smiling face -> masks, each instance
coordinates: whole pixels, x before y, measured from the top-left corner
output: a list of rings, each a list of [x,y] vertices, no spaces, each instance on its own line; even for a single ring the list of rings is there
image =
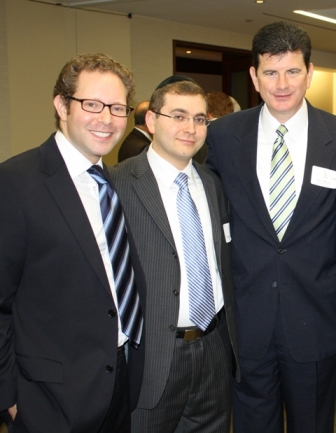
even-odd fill
[[[88,159],[94,164],[97,163],[101,156],[108,154],[118,142],[121,138],[125,130],[127,122],[127,118],[116,117],[111,115],[108,107],[105,107],[101,113],[91,113],[84,111],[81,107],[81,102],[71,100],[69,112],[60,95],[57,95],[54,100],[54,105],[60,117],[60,128],[62,132],[72,145]],[[84,70],[79,74],[76,92],[73,96],[79,99],[87,99],[98,100],[107,104],[121,104],[126,105],[126,90],[120,78],[116,75],[110,72],[101,72],[97,71],[89,72]]]
[[[153,134],[153,149],[163,158],[182,171],[188,164],[190,160],[202,146],[206,138],[207,132],[207,126],[203,125],[195,125],[193,118],[198,116],[202,116],[206,117],[207,109],[205,99],[200,95],[182,95],[171,93],[167,93],[164,98],[164,103],[160,111],[163,114],[170,116],[184,115],[191,118],[184,124],[180,124],[173,119],[161,115],[157,115],[151,111],[147,111],[146,120],[149,131]]]
[[[250,73],[255,87],[266,104],[270,112],[280,123],[284,123],[290,119],[301,107],[306,90],[310,87],[313,71],[313,66],[311,63],[307,72],[302,53],[299,51],[270,56],[269,54],[259,55],[259,65],[257,70],[253,67],[250,68]]]

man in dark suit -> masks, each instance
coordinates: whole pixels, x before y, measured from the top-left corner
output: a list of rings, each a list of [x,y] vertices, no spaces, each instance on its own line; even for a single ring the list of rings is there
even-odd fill
[[[306,32],[291,24],[276,22],[262,28],[253,38],[251,77],[264,102],[261,106],[222,117],[211,125],[207,139],[209,146],[208,164],[220,175],[230,204],[231,218],[232,255],[240,361],[242,380],[235,384],[235,432],[240,433],[282,433],[284,429],[283,406],[286,410],[288,433],[332,433],[336,386],[336,174],[336,117],[313,107],[303,98],[312,78],[313,66],[310,62],[311,42]]]
[[[76,56],[64,66],[54,88],[54,102],[58,131],[39,147],[28,151],[0,164],[0,199],[2,204],[0,216],[0,407],[2,418],[8,420],[10,431],[17,433],[85,433],[130,432],[130,397],[124,347],[128,340],[136,347],[140,342],[143,305],[138,304],[139,294],[143,302],[144,279],[135,249],[130,228],[125,229],[120,212],[120,232],[125,234],[121,243],[107,241],[100,208],[98,177],[103,186],[100,192],[101,200],[109,198],[102,192],[106,189],[113,197],[114,206],[118,200],[109,182],[101,157],[111,151],[124,132],[130,111],[129,104],[134,91],[133,79],[129,71],[108,56],[99,53]],[[129,347],[132,399],[134,407],[141,382],[143,347],[136,350]],[[135,300],[133,304],[127,304],[136,315],[137,322],[131,321],[125,326],[125,314],[121,312],[120,294],[125,287],[122,282],[124,278]],[[121,260],[129,272],[117,272],[109,252],[110,246],[127,248],[132,256],[125,252]],[[92,170],[102,176],[91,177]]]
[[[229,250],[229,224],[227,202],[222,192],[219,179],[201,165],[192,161],[192,157],[202,145],[206,136],[208,120],[205,93],[196,83],[189,81],[178,82],[174,79],[158,87],[152,96],[146,120],[149,129],[153,134],[153,142],[147,151],[143,151],[140,155],[110,169],[111,176],[117,187],[125,212],[130,224],[147,283],[146,347],[144,378],[138,405],[132,416],[132,433],[214,432],[228,432],[230,424],[231,398],[232,347],[236,358],[237,352]],[[181,187],[177,184],[180,177],[184,178],[191,194],[194,213],[192,219],[186,210],[181,208]],[[199,318],[195,316],[195,309],[210,312],[205,323],[200,324]],[[194,232],[197,228],[206,247],[199,248]],[[209,278],[208,291],[205,296],[204,276],[206,272]],[[192,230],[186,237],[185,228]],[[188,220],[184,223],[180,220],[183,216]],[[195,214],[201,219],[196,224]]]
[[[141,153],[143,149],[151,143],[152,139],[147,127],[145,118],[148,110],[149,105],[149,101],[143,101],[135,108],[134,115],[134,121],[135,125],[132,131],[130,132],[121,145],[118,154],[118,162],[121,162],[129,158],[137,155]]]

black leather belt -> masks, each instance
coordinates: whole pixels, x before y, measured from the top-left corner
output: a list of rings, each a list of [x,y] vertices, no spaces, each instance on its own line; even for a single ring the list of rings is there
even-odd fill
[[[215,329],[216,329],[217,325],[221,319],[225,314],[225,311],[224,306],[214,317],[209,324],[206,330],[204,331],[203,331],[197,327],[185,328],[177,328],[176,337],[177,338],[181,338],[185,340],[186,341],[191,341],[202,338],[204,336],[210,333]]]

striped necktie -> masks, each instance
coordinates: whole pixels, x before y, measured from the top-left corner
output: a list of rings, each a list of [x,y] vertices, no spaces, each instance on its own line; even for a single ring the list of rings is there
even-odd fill
[[[179,186],[179,191],[177,197],[177,210],[181,231],[184,255],[187,275],[189,303],[189,317],[192,322],[204,331],[216,314],[212,283],[206,250],[202,226],[196,206],[190,194],[188,186],[188,176],[183,172],[179,173],[174,182]]]
[[[294,169],[290,154],[284,139],[284,136],[288,131],[285,125],[280,125],[276,131],[278,135],[273,146],[273,151],[272,155],[270,179],[270,216],[279,241],[281,241],[284,235],[294,211],[296,204],[296,195]]]
[[[98,184],[99,190],[99,198],[102,217],[112,267],[114,276],[114,280],[118,303],[118,307],[122,330],[125,335],[129,338],[132,345],[136,347],[140,344],[143,322],[143,318],[138,294],[134,278],[134,272],[132,267],[124,215],[120,205],[118,196],[105,177],[102,169],[99,165],[94,165],[87,171]]]

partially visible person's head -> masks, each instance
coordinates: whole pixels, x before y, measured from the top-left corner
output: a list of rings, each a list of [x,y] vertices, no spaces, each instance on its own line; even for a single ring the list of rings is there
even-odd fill
[[[126,104],[130,105],[135,92],[135,88],[132,74],[126,67],[117,62],[108,55],[101,53],[87,53],[74,56],[71,60],[64,65],[57,79],[53,92],[54,99],[58,94],[62,97],[66,106],[70,109],[71,100],[67,97],[74,95],[76,91],[80,74],[84,71],[91,72],[97,71],[103,73],[112,73],[119,77],[126,89]],[[57,128],[59,128],[59,117],[56,109],[55,111],[56,123]]]
[[[253,41],[253,57],[255,66],[250,67],[250,73],[255,89],[259,92],[271,115],[281,123],[287,122],[302,106],[306,91],[310,86],[313,73],[313,64],[309,63],[311,47],[310,39],[306,32],[291,24],[279,22],[264,27],[258,32]]]
[[[136,126],[142,126],[146,125],[146,114],[148,110],[149,106],[149,100],[145,100],[145,101],[140,102],[135,109],[134,114],[134,122]]]
[[[201,147],[205,140],[207,132],[207,105],[206,96],[202,88],[193,81],[177,81],[157,88],[154,92],[150,100],[150,105],[146,117],[146,122],[149,130],[153,135],[153,149],[163,158],[180,170],[184,169],[190,160]]]
[[[221,117],[234,111],[233,106],[232,100],[229,96],[222,92],[211,92],[207,94],[208,109],[209,119],[213,119]]]
[[[70,143],[91,162],[95,164],[99,161],[100,157],[109,153],[121,138],[125,130],[128,116],[132,110],[129,106],[130,99],[134,93],[134,87],[131,73],[123,66],[104,54],[85,54],[76,57],[66,64],[61,73],[54,88],[54,105],[57,115],[57,121],[58,127]]]
[[[276,56],[283,55],[289,52],[301,52],[302,54],[307,71],[309,69],[311,53],[311,39],[306,31],[295,25],[284,22],[275,22],[261,28],[256,34],[253,39],[252,46],[252,55],[253,65],[256,70],[259,68],[260,56],[267,54],[271,56]]]

